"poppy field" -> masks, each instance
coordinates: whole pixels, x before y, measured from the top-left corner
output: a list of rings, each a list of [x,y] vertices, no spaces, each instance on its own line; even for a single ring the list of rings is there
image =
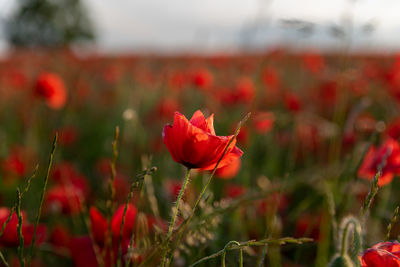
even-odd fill
[[[321,53],[317,51],[292,52],[276,49],[262,54],[178,55],[104,55],[75,53],[71,50],[14,51],[0,59],[0,266],[7,266],[338,266],[400,266],[399,222],[400,164],[400,56],[393,54],[371,54]]]

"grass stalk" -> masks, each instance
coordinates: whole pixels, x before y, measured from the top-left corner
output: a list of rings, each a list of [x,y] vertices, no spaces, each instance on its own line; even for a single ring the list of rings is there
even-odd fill
[[[42,190],[41,194],[39,207],[36,218],[34,226],[34,230],[31,243],[30,246],[27,261],[29,267],[30,265],[30,261],[32,257],[33,252],[33,248],[36,238],[37,226],[38,226],[41,214],[44,201],[45,193],[46,193],[47,185],[50,174],[50,172],[52,165],[57,143],[58,138],[58,134],[56,133],[53,140],[52,147],[49,159],[46,175],[44,179]]]

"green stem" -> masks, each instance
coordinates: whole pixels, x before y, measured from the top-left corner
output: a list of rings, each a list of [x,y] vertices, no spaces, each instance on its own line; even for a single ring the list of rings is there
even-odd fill
[[[21,212],[21,194],[19,188],[17,188],[17,195],[16,210],[16,214],[18,219],[17,232],[19,241],[18,252],[19,262],[21,267],[23,267],[25,266],[25,262],[23,254],[24,254],[24,241],[22,231],[22,226],[23,220]]]
[[[118,241],[118,245],[117,249],[118,249],[117,263],[117,267],[119,267],[121,262],[122,249],[121,245],[123,232],[124,222],[125,224],[126,215],[128,208],[129,203],[131,199],[133,196],[133,191],[135,187],[135,185],[133,182],[130,188],[130,191],[126,200],[126,201],[123,213],[122,221],[121,223],[119,236]]]
[[[51,167],[53,162],[54,155],[58,138],[58,134],[56,132],[54,139],[53,138],[52,149],[50,155],[48,166],[45,179],[44,180],[43,188],[41,194],[39,209],[36,218],[35,222],[33,235],[29,250],[29,252],[27,260],[28,266],[30,266],[30,261],[32,257],[33,249],[34,244],[36,239],[37,226],[38,226],[41,214],[42,208],[44,202],[44,198],[46,191],[48,181],[50,174]]]
[[[167,236],[168,244],[170,240],[172,235],[175,224],[179,210],[179,205],[189,180],[190,174],[190,168],[187,168],[187,171],[185,176],[184,181],[180,190],[175,206],[169,227]],[[164,250],[163,256],[161,262],[161,266],[165,266],[165,264],[169,265],[166,261],[170,252],[170,249],[168,245]]]
[[[349,238],[350,231],[351,229],[354,237],[355,237],[354,241],[356,242],[356,250],[357,254],[360,252],[358,252],[361,248],[361,228],[360,224],[357,219],[353,217],[349,217],[345,219],[344,219],[342,223],[342,230],[343,228],[342,237],[340,251],[340,255],[343,256],[347,255],[348,244],[347,242]]]
[[[240,247],[240,266],[244,265],[243,264],[243,258],[241,245],[238,241],[229,241],[225,246],[223,250],[222,257],[221,256],[222,262],[221,261],[222,267],[226,267],[225,258],[226,260],[226,252],[228,248],[232,245],[236,245],[236,246]]]
[[[204,262],[208,260],[216,258],[223,254],[226,250],[232,250],[241,249],[245,247],[256,246],[264,246],[267,244],[285,245],[286,244],[302,244],[306,242],[312,242],[313,240],[314,239],[306,238],[298,238],[298,239],[290,237],[283,237],[285,238],[273,239],[265,239],[257,241],[255,240],[251,240],[237,244],[235,245],[237,246],[226,246],[221,250],[215,253],[200,259],[189,266],[190,267],[192,267]]]

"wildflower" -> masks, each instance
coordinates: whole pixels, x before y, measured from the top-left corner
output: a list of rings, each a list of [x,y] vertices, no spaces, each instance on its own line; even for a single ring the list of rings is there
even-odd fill
[[[19,245],[19,241],[17,229],[18,222],[18,218],[15,212],[12,215],[10,220],[6,226],[2,235],[0,238],[0,245],[7,247],[15,247]],[[25,220],[27,217],[25,212],[22,212],[23,223],[22,226],[22,234],[24,241],[24,246],[29,246],[32,240],[33,236],[34,229],[34,225],[28,224]],[[46,228],[42,225],[38,225],[36,235],[36,240],[37,244],[43,243],[46,235]],[[11,211],[9,208],[1,207],[0,210],[0,228],[2,228],[8,217]]]
[[[38,77],[36,81],[35,88],[35,94],[45,99],[48,106],[53,109],[59,109],[63,108],[66,103],[67,97],[67,92],[63,81],[60,76],[54,73],[48,72],[42,72]]]
[[[379,243],[368,249],[363,252],[360,258],[361,263],[361,267],[376,267],[380,266],[391,267],[395,267],[400,266],[400,243],[396,241],[392,242],[383,242]]]
[[[255,131],[261,134],[267,133],[273,128],[275,120],[275,117],[273,113],[271,112],[260,112],[256,114],[253,120],[253,124]]]
[[[197,110],[190,120],[187,120],[185,116],[178,112],[175,112],[173,125],[165,125],[163,132],[163,140],[169,151],[172,157],[176,162],[180,163],[189,168],[200,168],[204,170],[212,170],[223,155],[226,148],[226,152],[217,168],[221,168],[228,165],[236,158],[240,157],[243,153],[240,149],[235,146],[236,139],[231,140],[234,136],[216,136],[213,124],[213,115],[206,119],[201,111]],[[227,147],[230,142],[229,148]]]
[[[400,147],[398,142],[391,138],[387,138],[379,147],[371,146],[366,154],[359,170],[358,171],[358,176],[365,179],[373,179],[377,171],[378,171],[378,167],[382,164],[382,171],[381,176],[379,179],[378,185],[381,186],[385,185],[391,182],[395,174],[400,174]]]
[[[203,89],[205,90],[210,88],[213,84],[213,78],[212,74],[206,69],[204,68],[196,70],[193,74],[193,82],[198,88]]]

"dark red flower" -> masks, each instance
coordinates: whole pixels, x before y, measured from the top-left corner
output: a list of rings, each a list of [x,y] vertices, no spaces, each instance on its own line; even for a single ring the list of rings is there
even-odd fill
[[[380,164],[384,164],[382,170],[382,174],[377,185],[381,186],[385,185],[391,182],[395,174],[400,174],[400,147],[398,142],[391,138],[387,138],[379,147],[373,146],[370,147],[358,171],[358,176],[365,179],[373,179],[377,171]]]
[[[383,267],[381,266],[390,267],[400,267],[400,243],[396,241],[392,242],[383,242],[379,243],[368,249],[364,251],[360,258],[361,267]]]
[[[400,118],[397,118],[388,124],[386,129],[385,133],[392,138],[397,140],[398,139],[400,138]]]
[[[71,238],[71,234],[67,228],[61,225],[56,225],[53,229],[50,236],[50,243],[53,245],[57,247],[69,248],[69,246]]]
[[[46,101],[47,105],[51,108],[55,109],[59,109],[63,107],[66,103],[67,97],[67,92],[63,81],[60,76],[54,73],[48,72],[42,72],[38,77],[35,86],[35,92],[37,96],[43,97]]]
[[[225,150],[233,136],[216,136],[213,124],[213,115],[206,119],[201,111],[197,110],[190,120],[187,120],[185,116],[178,112],[175,112],[173,125],[165,125],[163,132],[163,140],[169,151],[172,157],[176,162],[180,163],[189,168],[200,168],[204,170],[212,170],[216,165],[218,161],[222,156]],[[235,146],[236,142],[235,138],[229,146],[223,158],[217,168],[221,168],[228,165],[236,158],[240,157],[243,153],[240,149]]]
[[[72,238],[70,242],[70,246],[69,246],[72,259],[74,263],[74,266],[79,267],[95,267],[99,266],[97,262],[96,255],[94,251],[92,242],[90,237],[88,236],[84,236],[80,237],[76,237]]]
[[[284,103],[287,109],[295,113],[301,111],[302,107],[302,104],[298,96],[294,93],[287,93],[284,98]]]

